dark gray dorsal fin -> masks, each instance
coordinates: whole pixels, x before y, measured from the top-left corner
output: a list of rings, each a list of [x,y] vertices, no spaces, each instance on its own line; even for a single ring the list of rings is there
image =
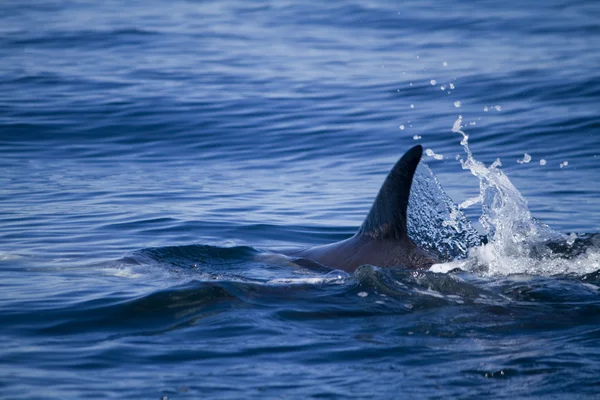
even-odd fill
[[[405,153],[402,157],[395,165],[387,177],[381,188],[369,213],[362,225],[357,234],[369,236],[373,238],[386,238],[403,239],[407,237],[407,226],[406,217],[410,191],[413,178],[416,169],[422,155],[422,146],[417,145]]]

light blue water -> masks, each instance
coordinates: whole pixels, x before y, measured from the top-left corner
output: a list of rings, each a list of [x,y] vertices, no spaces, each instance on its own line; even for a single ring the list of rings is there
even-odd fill
[[[155,1],[9,1],[0,3],[0,339],[0,396],[9,399],[68,398],[263,398],[267,397],[390,398],[594,398],[600,389],[600,303],[599,298],[600,232],[600,7],[597,1],[422,2],[360,1],[317,3],[284,1]],[[327,243],[349,237],[359,227],[391,165],[417,142],[444,158],[423,157],[447,194],[457,205],[480,194],[480,181],[455,158],[467,159],[460,133],[451,129],[460,115],[473,157],[488,166],[498,158],[515,189],[504,189],[486,215],[495,215],[501,234],[460,262],[463,272],[384,270],[365,265],[353,274],[308,271],[263,258],[267,251]],[[549,245],[528,230],[534,223],[515,205],[522,194],[531,215],[559,234],[581,233]],[[424,240],[442,232],[413,211]],[[504,175],[493,171],[481,181],[495,194]],[[463,210],[476,227],[483,208],[476,204]],[[435,206],[417,198],[410,201],[420,207]],[[419,187],[432,189],[424,174]],[[519,164],[527,152],[532,161]]]

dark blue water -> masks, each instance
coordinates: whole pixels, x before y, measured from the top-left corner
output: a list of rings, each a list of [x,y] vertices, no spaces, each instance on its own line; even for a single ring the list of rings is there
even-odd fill
[[[600,196],[600,4],[596,1],[357,1],[319,3],[294,1],[8,1],[0,6],[0,397],[8,399],[122,398],[596,398],[600,390]],[[424,158],[444,190],[423,201],[433,181],[426,172],[417,177],[424,192],[411,198],[412,235],[434,248],[440,237],[455,245],[437,272],[361,266],[355,273],[309,270],[284,262],[277,249],[329,243],[351,236],[362,222],[387,172],[402,153],[418,142],[431,151]],[[443,206],[446,193],[458,205],[488,244],[481,246],[416,212]],[[466,133],[474,159],[485,164],[476,177],[456,160],[467,159],[460,132]],[[483,200],[471,206],[463,202],[480,194]],[[500,157],[501,169],[490,165]]]

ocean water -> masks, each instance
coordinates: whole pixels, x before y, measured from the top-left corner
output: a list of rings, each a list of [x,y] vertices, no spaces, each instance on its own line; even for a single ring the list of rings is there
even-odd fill
[[[362,1],[330,2],[272,1],[103,1],[7,0],[0,5],[0,399],[133,398],[176,399],[209,398],[597,398],[600,390],[600,4],[596,1]],[[360,226],[388,170],[415,143],[426,149],[410,202],[410,234],[418,243],[438,253],[444,262],[424,271],[363,265],[352,274],[334,270],[311,270],[295,265],[278,253],[282,248],[300,248],[347,239]]]

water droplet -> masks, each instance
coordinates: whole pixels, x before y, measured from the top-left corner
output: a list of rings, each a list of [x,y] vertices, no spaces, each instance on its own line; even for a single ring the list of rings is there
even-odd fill
[[[460,101],[456,101],[455,100],[454,105],[456,108],[460,108],[462,104]]]
[[[451,89],[455,89],[455,85],[452,83],[449,84],[450,88]]]
[[[414,135],[413,138],[414,140],[418,140],[422,138],[422,137],[418,135]]]
[[[524,153],[523,159],[519,159],[518,158],[517,163],[521,164],[528,163],[531,161],[532,157],[528,153]]]
[[[484,108],[484,112],[488,112],[489,110],[489,109],[486,105]]]
[[[447,61],[443,61],[443,63],[442,63],[445,68],[448,64]]]
[[[412,109],[414,109],[414,104],[411,104],[410,107]]]
[[[363,291],[364,292],[360,292],[357,294],[359,297],[363,297],[363,298],[368,296],[368,293]]]
[[[434,86],[437,84],[437,81],[433,79],[431,81],[430,79],[430,83],[433,87]]]
[[[560,164],[560,168],[562,168],[568,166],[569,162],[568,161],[564,161],[564,162]]]
[[[400,125],[399,128],[400,130],[404,130],[405,128],[405,126],[404,125]]]
[[[443,85],[441,86],[440,87],[440,88],[442,91],[446,89],[446,87],[447,86]]]
[[[547,164],[545,163],[547,163],[545,159],[541,159],[539,162],[540,165],[543,166]]]
[[[493,107],[497,110],[495,111],[501,111],[502,109],[500,105],[497,105]]]
[[[425,155],[432,157],[437,160],[443,160],[444,158],[444,156],[440,154],[436,154],[433,150],[429,149],[426,149],[425,153],[427,154]]]

